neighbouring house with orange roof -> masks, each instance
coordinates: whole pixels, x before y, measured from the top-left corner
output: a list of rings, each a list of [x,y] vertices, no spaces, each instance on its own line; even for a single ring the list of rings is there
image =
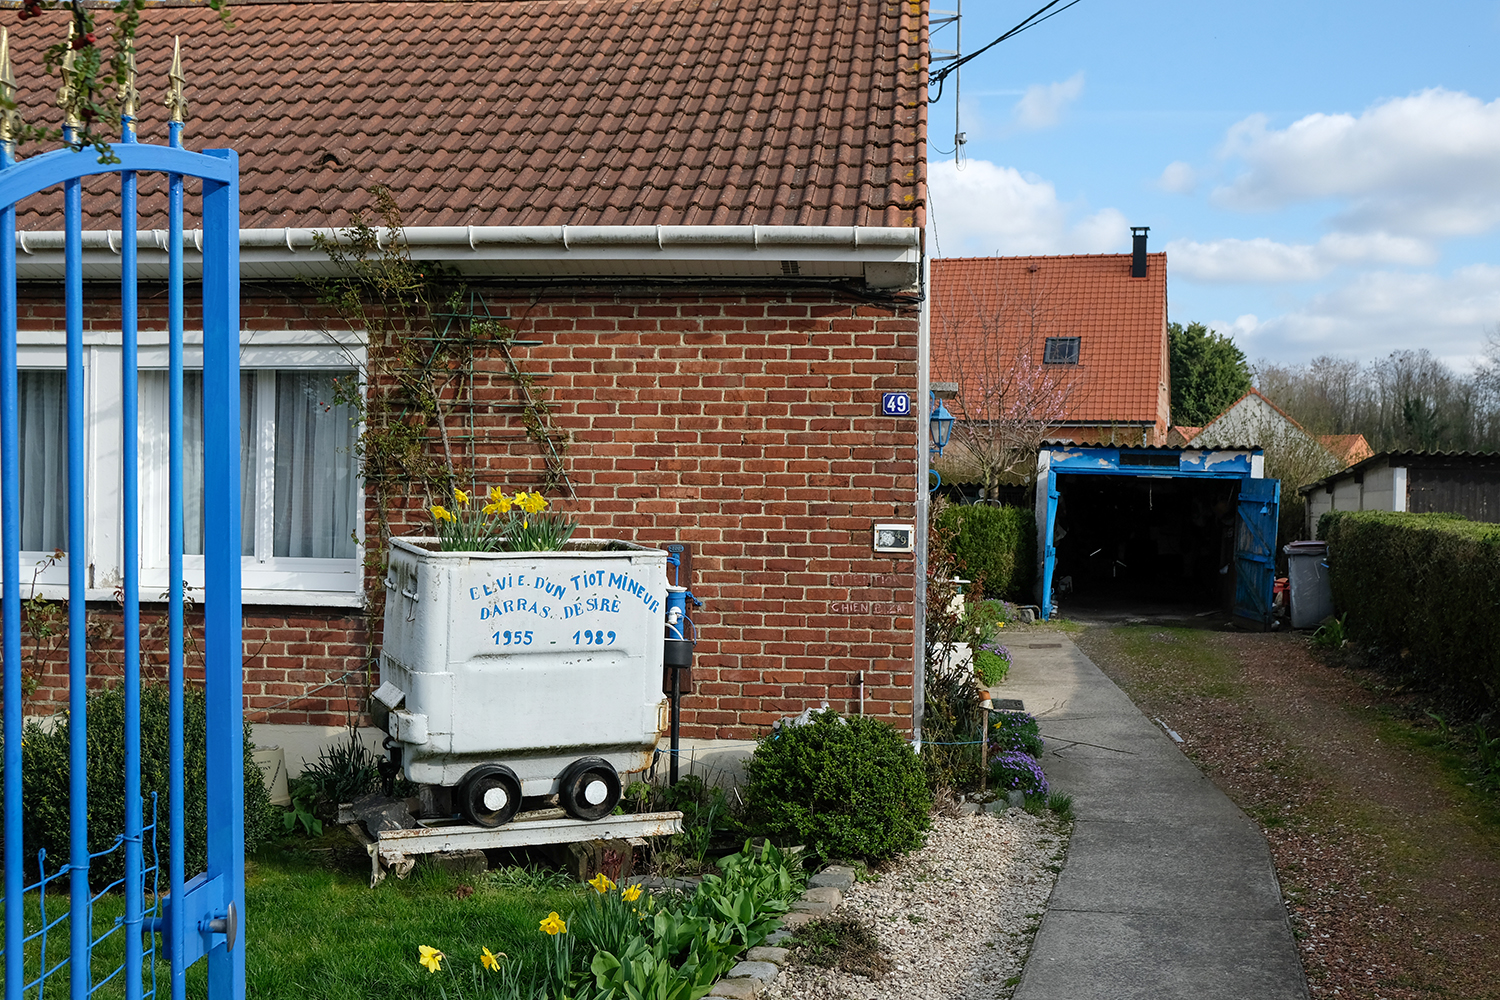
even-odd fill
[[[433,399],[444,415],[426,450],[483,487],[539,491],[580,522],[579,537],[683,549],[700,637],[681,721],[685,738],[751,739],[780,717],[825,703],[913,729],[921,721],[921,650],[913,645],[921,579],[910,547],[874,544],[876,523],[916,526],[926,499],[922,292],[926,183],[927,3],[883,0],[576,0],[330,3],[235,0],[230,30],[205,5],[169,0],[143,9],[137,49],[141,136],[165,142],[164,92],[174,36],[181,36],[191,111],[184,138],[188,148],[234,148],[240,155],[245,678],[246,716],[275,742],[299,747],[295,728],[329,735],[362,718],[379,673],[383,535],[431,534],[432,485],[418,478],[372,484],[359,462],[358,413],[339,390],[376,372],[373,328],[323,302],[309,282],[342,272],[319,244],[361,216],[380,225],[379,184],[401,221],[379,239],[420,265],[441,266],[462,295],[418,332],[436,342],[458,330]],[[22,300],[22,436],[48,455],[62,405],[60,193],[22,204],[17,218]],[[90,291],[91,465],[115,460],[107,443],[120,379],[117,221],[85,199],[84,264]],[[108,623],[120,574],[118,493],[91,495],[90,537],[67,540],[46,490],[22,504],[23,566],[59,550],[89,560],[90,614]],[[1117,333],[1067,322],[1098,269],[1122,301],[1164,304],[1164,260],[1144,282],[1114,277],[1114,257],[1039,264],[1032,288],[1082,348],[1072,364],[1089,372],[1122,343]],[[42,69],[43,48],[66,33],[67,11],[46,11],[10,44],[23,109],[55,107],[55,84]],[[165,305],[144,290],[142,412],[164,407]],[[167,212],[164,185],[142,182],[141,274],[165,274],[166,255],[153,235]],[[26,711],[51,712],[65,688],[59,663],[42,658]],[[143,527],[143,587],[165,582],[159,524]],[[90,670],[97,685],[118,676],[118,649],[101,639]],[[64,594],[65,564],[38,572],[38,594]],[[1129,413],[1150,427],[1149,402],[1132,384]],[[155,426],[141,450],[161,462],[163,427]],[[1163,323],[1161,307],[1139,304],[1140,323]],[[143,504],[165,486],[157,468]],[[881,406],[885,395],[919,404]]]
[[[1021,429],[1032,461],[1042,438],[1065,439],[1080,443],[1163,445],[1170,425],[1166,253],[1147,253],[1145,230],[1136,230],[1134,253],[1105,255],[934,259],[931,263],[931,380],[955,386],[951,408],[958,423],[952,438],[978,449],[984,446],[962,431],[977,428],[980,437]],[[1017,473],[1028,460],[1017,456]]]
[[[1351,466],[1374,456],[1373,449],[1362,434],[1331,434],[1318,436],[1318,440],[1323,446],[1340,464],[1341,469]]]

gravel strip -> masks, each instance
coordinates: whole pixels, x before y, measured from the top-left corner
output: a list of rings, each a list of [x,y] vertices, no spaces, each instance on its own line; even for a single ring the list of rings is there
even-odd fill
[[[1067,844],[1067,828],[1051,817],[1036,817],[1014,808],[996,815],[986,814],[955,818],[935,815],[927,844],[878,872],[874,881],[860,882],[845,894],[839,913],[857,916],[873,929],[894,968],[883,978],[873,979],[792,963],[765,993],[766,1000],[841,1000],[845,998],[887,998],[905,1000],[986,1000],[1011,997],[1059,872]]]

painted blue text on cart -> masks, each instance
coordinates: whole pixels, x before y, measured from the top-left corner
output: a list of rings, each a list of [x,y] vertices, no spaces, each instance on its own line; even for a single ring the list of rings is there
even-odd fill
[[[653,615],[661,614],[661,600],[647,587],[624,572],[589,571],[557,579],[542,574],[508,573],[469,588],[469,598],[478,608],[478,620],[489,623],[502,618],[510,622],[521,615],[540,622],[566,622],[570,626],[565,637],[575,646],[613,646],[617,633],[598,618],[636,613],[643,609]],[[491,634],[494,645],[505,647],[532,646],[540,640],[533,628],[500,627]]]

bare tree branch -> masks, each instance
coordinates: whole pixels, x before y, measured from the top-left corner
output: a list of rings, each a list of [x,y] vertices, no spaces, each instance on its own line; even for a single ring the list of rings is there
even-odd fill
[[[949,374],[958,385],[953,436],[964,454],[954,463],[974,469],[982,479],[986,497],[1002,482],[1030,483],[1035,474],[1035,457],[1039,446],[1072,414],[1074,399],[1086,372],[1080,365],[1044,364],[1043,351],[1047,336],[1055,335],[1050,323],[1049,287],[1039,287],[1033,272],[1028,290],[1016,297],[1007,289],[999,305],[987,307],[970,287],[959,300],[941,303],[934,314],[939,334],[933,340],[934,368]]]

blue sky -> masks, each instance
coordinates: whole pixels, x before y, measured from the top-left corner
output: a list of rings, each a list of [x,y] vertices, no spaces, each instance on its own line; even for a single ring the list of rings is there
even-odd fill
[[[953,79],[929,110],[931,209],[929,244],[941,256],[1127,252],[1131,225],[1150,225],[1150,248],[1169,253],[1169,314],[1175,322],[1201,321],[1233,336],[1252,361],[1302,362],[1323,353],[1369,360],[1403,348],[1423,347],[1465,370],[1500,323],[1500,0],[1439,0],[1420,4],[1341,0],[1241,3],[1198,0],[1082,0],[1076,6],[990,50],[962,68],[959,107],[967,162],[959,171],[951,154],[955,107]],[[972,52],[1030,14],[1044,1],[967,0],[963,13],[963,50]],[[954,48],[952,26],[933,30],[934,49]]]

